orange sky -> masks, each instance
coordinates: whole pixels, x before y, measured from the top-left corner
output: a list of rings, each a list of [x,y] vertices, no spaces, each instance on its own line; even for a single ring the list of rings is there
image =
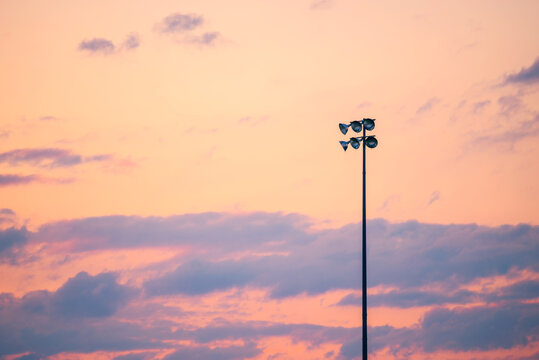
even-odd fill
[[[64,148],[84,156],[113,154],[112,161],[83,164],[79,167],[46,169],[0,164],[3,173],[40,174],[51,179],[71,179],[70,183],[33,184],[2,189],[3,203],[35,226],[50,220],[110,214],[164,215],[213,210],[236,211],[260,210],[298,212],[340,224],[357,220],[360,209],[352,185],[360,173],[359,154],[341,153],[337,124],[366,116],[377,118],[378,149],[368,152],[369,216],[398,220],[417,219],[426,222],[500,224],[538,221],[537,152],[535,136],[526,136],[512,144],[510,140],[476,141],[480,136],[494,136],[517,129],[538,112],[536,86],[499,85],[506,75],[530,66],[537,56],[539,45],[534,30],[538,5],[535,1],[503,2],[383,2],[335,1],[311,10],[308,2],[226,2],[126,1],[81,3],[70,1],[4,1],[1,5],[0,32],[3,49],[0,64],[0,119],[3,151],[21,148]],[[204,14],[204,22],[199,32],[214,31],[221,35],[208,46],[186,43],[181,36],[157,33],[156,23],[179,8],[184,13]],[[77,51],[78,43],[95,37],[109,39],[118,49],[108,54]],[[129,52],[120,46],[129,33],[138,33],[141,46]],[[518,97],[519,105],[506,117],[500,98]],[[472,107],[479,102],[487,102],[481,109]]]

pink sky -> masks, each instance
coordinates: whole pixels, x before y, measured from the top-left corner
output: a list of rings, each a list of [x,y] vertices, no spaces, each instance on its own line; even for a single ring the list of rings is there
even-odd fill
[[[537,37],[538,1],[346,1],[342,0],[268,1],[57,1],[3,0],[0,4],[0,306],[0,346],[0,359],[42,359],[352,359],[360,357],[360,274],[361,152],[340,149],[338,123],[372,116],[380,146],[368,151],[369,303],[370,349],[373,359],[532,359],[539,356],[539,272],[537,262],[539,239],[539,41]]]

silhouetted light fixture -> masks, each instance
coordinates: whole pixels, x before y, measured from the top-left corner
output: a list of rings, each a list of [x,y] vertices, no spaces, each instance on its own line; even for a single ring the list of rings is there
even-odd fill
[[[343,147],[344,151],[346,151],[348,147],[349,141],[340,141],[341,146]]]
[[[345,135],[347,133],[348,129],[348,127],[351,125],[345,125],[347,124],[340,123],[339,126],[340,131]]]
[[[370,148],[374,148],[376,147],[378,143],[377,139],[373,136],[368,136],[365,141],[366,146]]]
[[[349,138],[349,141],[340,141],[341,145],[346,152],[349,144],[355,149],[358,149],[363,140],[363,189],[362,236],[362,336],[362,355],[363,360],[367,360],[367,284],[366,249],[366,147],[375,148],[378,144],[378,140],[372,135],[366,136],[366,130],[370,131],[375,128],[375,119],[365,118],[362,120],[353,121],[349,124],[340,123],[339,126],[340,131],[345,135],[350,127],[356,132],[358,133],[363,130],[362,136]]]

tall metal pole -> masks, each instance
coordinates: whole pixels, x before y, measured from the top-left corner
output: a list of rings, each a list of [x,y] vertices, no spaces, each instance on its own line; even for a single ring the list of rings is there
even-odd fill
[[[367,290],[367,277],[366,254],[366,141],[364,140],[363,141],[363,203],[362,234],[362,350],[363,360],[367,360]],[[363,139],[365,139],[366,134],[365,133],[365,126],[363,126]]]

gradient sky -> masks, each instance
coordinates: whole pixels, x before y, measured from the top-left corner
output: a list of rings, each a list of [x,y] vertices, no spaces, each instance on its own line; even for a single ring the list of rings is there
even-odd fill
[[[539,1],[370,1],[318,0],[284,1],[1,0],[0,9],[0,358],[8,360],[61,359],[147,360],[204,359],[356,359],[361,355],[360,280],[361,152],[340,149],[338,123],[369,117],[376,118],[377,148],[368,152],[369,343],[372,359],[440,359],[529,360],[539,358],[539,48],[538,27]]]

